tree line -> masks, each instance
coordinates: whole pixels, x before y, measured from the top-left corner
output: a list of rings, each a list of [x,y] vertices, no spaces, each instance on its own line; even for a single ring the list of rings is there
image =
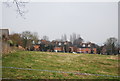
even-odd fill
[[[31,47],[33,44],[37,44],[41,43],[38,41],[40,40],[37,32],[24,31],[21,33],[14,33],[9,35],[9,39],[8,42],[10,45],[11,46],[19,46],[19,45],[25,48]],[[117,38],[113,37],[109,37],[111,38],[108,38],[105,42],[103,46],[98,46],[97,44],[97,53],[100,54],[106,54],[108,55],[117,54],[119,53],[120,45],[118,42]],[[79,45],[81,43],[84,41],[79,34],[74,33],[70,35],[70,39],[69,39],[71,43],[75,46]],[[69,40],[67,40],[67,35],[65,34],[61,36],[61,39],[56,39],[56,41],[60,41],[64,42]],[[45,35],[45,37],[44,35],[41,39],[48,41],[49,41],[49,37]]]

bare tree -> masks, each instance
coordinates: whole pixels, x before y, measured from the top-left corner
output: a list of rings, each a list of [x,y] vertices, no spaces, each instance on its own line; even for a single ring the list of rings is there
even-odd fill
[[[76,36],[77,39],[82,37],[79,35],[81,34],[77,34],[77,38]]]
[[[16,33],[12,33],[14,34],[9,35],[9,39],[13,42],[13,45],[22,45],[22,43],[21,34]]]
[[[74,46],[75,45],[80,45],[81,42],[82,44],[83,40],[81,37],[78,38],[73,41]]]
[[[68,35],[64,34],[64,41],[67,41],[67,36]]]
[[[76,37],[76,33],[72,33],[72,35],[70,35],[70,41],[73,43],[76,39],[77,35]]]
[[[107,40],[105,43],[107,52],[107,54],[115,54],[117,42],[117,39],[114,37],[112,37],[108,39]]]
[[[35,44],[37,44],[39,39],[38,33],[37,32],[33,32],[31,36],[33,41],[34,41]]]
[[[70,42],[74,43],[73,42],[73,38],[71,34],[70,36]]]
[[[61,41],[64,41],[64,36],[62,34],[61,39]]]
[[[30,47],[32,45],[33,41],[36,43],[36,41],[40,40],[38,38],[38,37],[37,33],[33,33],[29,31],[24,31],[23,33],[22,31],[21,38],[22,36],[23,46],[26,47]]]
[[[45,35],[44,35],[42,39],[48,41],[49,41],[49,37]]]
[[[67,41],[67,35],[65,34],[61,36],[61,41]]]
[[[70,35],[70,41],[73,43],[71,44],[77,45],[83,42],[83,40],[80,35],[81,34],[72,33],[72,35]]]
[[[76,39],[76,33],[73,33],[72,35],[73,37],[72,36],[73,39],[73,43]]]
[[[16,5],[18,14],[20,14],[20,16],[25,16],[23,15],[27,12],[24,10],[23,10],[25,7],[26,2],[24,2],[20,0],[15,0],[12,2],[16,4],[14,5]]]
[[[9,0],[7,0],[3,3],[8,7],[12,7],[10,6],[15,5],[16,7],[16,11],[19,15],[25,19],[24,15],[26,15],[24,14],[28,12],[28,10],[25,10],[26,3],[29,3],[27,1],[23,0],[11,0],[13,1]],[[12,5],[9,4],[13,3],[12,4]]]

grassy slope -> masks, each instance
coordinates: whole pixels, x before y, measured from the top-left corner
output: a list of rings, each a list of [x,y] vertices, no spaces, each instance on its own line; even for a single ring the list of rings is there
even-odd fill
[[[51,70],[63,71],[70,72],[91,73],[94,74],[99,74],[110,75],[117,76],[118,68],[118,61],[117,56],[100,55],[94,54],[80,54],[62,53],[57,53],[43,52],[39,52],[21,51],[23,52],[18,52],[10,54],[6,56],[4,56],[2,60],[3,66],[10,67],[28,68],[34,69]],[[78,75],[63,73],[46,72],[38,71],[19,70],[15,69],[11,69],[7,68],[6,70],[4,67],[3,72],[3,78],[9,78],[26,79],[47,79],[45,78],[52,79],[118,79],[114,77],[93,76],[91,75]]]

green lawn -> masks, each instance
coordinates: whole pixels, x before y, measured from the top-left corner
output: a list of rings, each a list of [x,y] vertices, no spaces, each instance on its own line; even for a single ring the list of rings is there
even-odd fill
[[[45,52],[27,51],[21,51],[13,53],[3,56],[2,61],[2,66],[7,67],[12,67],[25,68],[34,69],[58,71],[69,72],[74,72],[72,73],[63,73],[51,72],[45,71],[27,70],[18,69],[8,68],[3,68],[2,70],[3,78],[20,79],[118,79],[118,77],[110,77],[102,76],[88,75],[84,75],[72,74],[75,72],[84,73],[97,74],[106,75],[119,76],[117,75],[118,71],[118,56],[103,55],[93,54],[79,54],[67,53],[63,53]]]

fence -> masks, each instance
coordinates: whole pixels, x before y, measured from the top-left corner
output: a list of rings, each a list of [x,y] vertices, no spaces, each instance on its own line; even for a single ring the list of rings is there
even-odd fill
[[[120,76],[107,75],[97,74],[84,73],[76,72],[67,72],[61,71],[49,70],[36,69],[23,68],[13,67],[8,67],[2,66],[4,67],[0,67],[1,68],[7,68],[16,69],[23,70],[27,70],[40,71],[47,72],[60,73],[64,73],[71,74],[84,75],[88,75],[99,76],[112,77],[120,77]]]

